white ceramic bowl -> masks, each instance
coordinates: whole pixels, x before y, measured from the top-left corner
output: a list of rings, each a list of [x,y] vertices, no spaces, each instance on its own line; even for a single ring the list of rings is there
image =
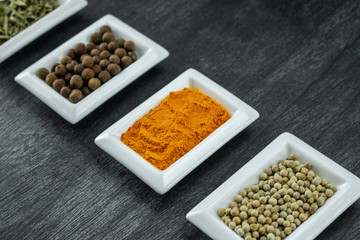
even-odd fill
[[[0,46],[0,63],[19,50],[46,32],[50,29],[64,20],[77,12],[83,8],[88,4],[86,0],[58,0],[60,6],[54,10],[43,17],[10,39]]]
[[[148,70],[164,59],[169,55],[168,51],[156,43],[118,19],[111,15],[106,15],[70,39],[48,54],[26,69],[16,76],[14,80],[31,92],[70,123],[75,124],[119,91],[125,87]],[[79,102],[74,104],[67,99],[63,97],[51,87],[47,85],[45,81],[37,77],[36,73],[39,68],[44,67],[50,69],[53,64],[60,61],[61,57],[66,56],[68,49],[74,48],[77,43],[81,42],[85,43],[89,42],[91,34],[99,30],[102,25],[108,25],[111,27],[115,37],[121,37],[125,39],[134,41],[136,45],[135,52],[139,58],[132,64],[123,70],[118,74]]]
[[[279,160],[287,157],[292,153],[298,153],[300,162],[310,161],[316,174],[323,178],[327,179],[330,183],[337,186],[338,191],[330,198],[325,203],[315,214],[311,216],[303,223],[290,235],[286,238],[287,240],[304,239],[313,239],[353,203],[360,197],[360,179],[336,163],[313,148],[290,133],[283,133],[272,142],[251,160],[195,207],[185,217],[213,239],[219,239],[238,240],[243,239],[227,226],[224,223],[217,214],[218,208],[226,208],[234,199],[237,194],[246,187],[258,182],[259,176],[270,164],[275,163]]]
[[[232,94],[194,69],[189,69],[183,73],[174,80],[128,114],[108,128],[95,139],[95,143],[101,148],[124,165],[153,189],[160,194],[164,194],[184,177],[218,149],[233,137],[259,117],[259,115],[255,110]],[[200,90],[226,108],[231,116],[231,118],[186,154],[164,171],[159,170],[149,163],[134,151],[124,144],[120,139],[122,134],[126,132],[136,121],[145,115],[152,109],[159,105],[160,103],[171,92],[181,90],[185,88],[191,88]]]

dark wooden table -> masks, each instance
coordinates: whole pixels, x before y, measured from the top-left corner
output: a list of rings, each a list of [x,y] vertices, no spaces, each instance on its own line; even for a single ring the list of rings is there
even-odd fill
[[[206,235],[186,220],[185,214],[252,158],[277,136],[286,131],[293,133],[356,175],[360,177],[360,4],[358,0],[297,1],[283,0],[261,1],[257,0],[149,1],[98,1],[90,0],[87,7],[42,36],[0,65],[0,201],[0,239],[209,239]],[[235,137],[164,195],[159,195],[118,162],[94,145],[94,139],[101,132],[152,95],[178,75],[190,67],[197,69],[252,106],[260,113],[260,119]],[[163,46],[171,53],[169,57],[112,98],[76,125],[71,125],[22,87],[14,82],[14,77],[21,71],[81,30],[109,12],[116,16]],[[357,201],[320,234],[317,239],[360,239],[359,223],[360,201]]]

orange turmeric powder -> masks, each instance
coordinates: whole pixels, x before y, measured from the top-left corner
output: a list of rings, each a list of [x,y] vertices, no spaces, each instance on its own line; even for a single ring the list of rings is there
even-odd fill
[[[197,89],[190,89],[186,88],[180,91],[170,93],[157,107],[153,109],[147,114],[135,122],[133,126],[128,129],[128,131],[121,136],[121,141],[132,149],[154,166],[160,170],[165,170],[176,161],[188,152],[230,118],[230,116],[225,108]]]

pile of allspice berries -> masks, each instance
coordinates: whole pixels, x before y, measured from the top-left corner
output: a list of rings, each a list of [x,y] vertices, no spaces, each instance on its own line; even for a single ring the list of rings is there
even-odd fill
[[[136,61],[137,57],[134,52],[135,48],[135,44],[132,40],[126,41],[122,38],[115,39],[112,30],[109,26],[105,25],[100,28],[100,31],[92,34],[88,44],[80,43],[76,44],[75,48],[68,51],[67,55],[62,58],[59,63],[56,63],[52,66],[50,74],[47,68],[39,68],[36,75],[45,81],[64,97],[69,99],[71,103],[76,103],[118,74],[125,68]]]
[[[280,240],[285,238],[293,232],[299,225],[305,221],[321,207],[328,198],[332,197],[337,188],[326,180],[316,175],[312,168],[312,164],[309,162],[302,164],[298,161],[298,156],[293,153],[290,157],[284,160],[280,160],[277,164],[273,164],[259,175],[260,180],[257,184],[247,187],[239,193],[231,203],[227,209],[223,208],[218,209],[218,214],[228,227],[246,240],[252,240],[256,239],[265,240]]]

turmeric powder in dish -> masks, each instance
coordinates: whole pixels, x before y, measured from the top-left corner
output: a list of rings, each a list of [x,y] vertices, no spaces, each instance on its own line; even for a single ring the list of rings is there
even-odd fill
[[[121,141],[140,155],[159,170],[165,170],[176,161],[188,152],[229,119],[230,115],[225,108],[197,89],[192,89],[186,88],[180,91],[170,93],[157,107],[153,109],[147,114],[135,122],[133,126],[128,129],[128,131],[121,136]]]

